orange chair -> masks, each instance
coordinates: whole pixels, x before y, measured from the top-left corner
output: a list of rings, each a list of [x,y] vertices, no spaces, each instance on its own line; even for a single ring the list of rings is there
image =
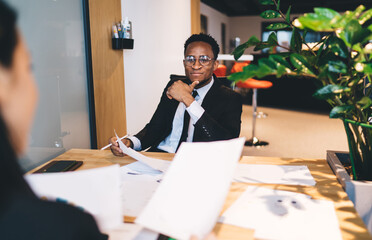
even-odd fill
[[[217,68],[214,72],[214,74],[218,77],[224,77],[226,76],[227,68],[225,65],[221,64],[219,64]]]
[[[250,64],[250,61],[247,61],[243,62],[235,62],[230,72],[232,73],[239,72],[243,71],[243,67],[244,67]]]
[[[242,88],[246,88],[253,89],[252,104],[253,110],[252,131],[252,138],[246,141],[245,144],[247,146],[257,146],[255,147],[268,145],[269,143],[264,141],[260,141],[256,136],[255,134],[256,118],[266,117],[267,115],[263,113],[257,113],[257,89],[266,89],[272,87],[273,84],[269,81],[257,80],[250,78],[252,79],[247,79],[246,81],[242,82],[241,81],[236,84],[237,87]]]

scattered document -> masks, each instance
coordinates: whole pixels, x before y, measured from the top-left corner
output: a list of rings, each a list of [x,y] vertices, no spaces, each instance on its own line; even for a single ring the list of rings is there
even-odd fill
[[[104,232],[109,235],[109,240],[131,240],[136,239],[137,236],[141,235],[143,228],[142,226],[136,224],[132,224],[122,223],[122,224],[112,229],[109,230],[111,231]]]
[[[144,175],[159,176],[163,175],[163,172],[157,170],[152,168],[145,164],[141,162],[137,161],[127,165],[123,166],[122,169],[127,171],[129,172],[136,173]],[[164,163],[164,168],[164,172],[170,166],[171,162],[172,161],[166,161],[166,163]],[[167,166],[165,166],[165,165],[169,165]]]
[[[311,240],[315,239],[320,240],[333,240],[342,239],[340,230],[334,207],[333,202],[324,200],[314,200],[306,195],[292,192],[276,190],[260,187],[249,186],[246,190],[223,214],[219,221],[225,224],[229,224],[251,229],[255,229],[255,238],[262,239],[291,240]]]
[[[257,183],[278,184],[299,185],[303,185],[314,186],[316,183],[309,170],[307,166],[285,165],[267,165],[245,164],[238,164],[238,165],[235,171],[234,178],[234,182]]]
[[[126,216],[137,217],[142,211],[148,203],[158,187],[162,180],[163,174],[155,174],[149,170],[147,166],[139,162],[134,162],[134,163],[124,166],[120,168],[122,180],[122,196],[123,214]]]
[[[131,148],[126,147],[122,141],[118,141],[120,149],[124,152],[123,153],[146,165],[154,169],[159,171],[159,173],[161,172],[165,172],[169,166],[170,161],[162,160],[145,156],[142,154],[136,151]],[[117,139],[119,139],[118,135],[116,135]]]
[[[106,167],[98,168],[73,172],[51,173],[31,174],[24,177],[38,197],[45,197],[51,200],[59,198],[82,208],[93,215],[101,231],[104,232],[120,225],[123,221],[121,194],[121,188],[120,190],[121,181],[119,165],[114,165]]]
[[[202,143],[192,143],[186,142],[181,145],[171,165],[163,178],[162,182],[149,202],[135,222],[153,231],[178,239],[189,239],[191,235],[196,235],[199,239],[203,239],[213,228],[223,205],[230,186],[234,171],[237,163],[240,158],[245,139],[243,138],[233,139],[233,140]]]

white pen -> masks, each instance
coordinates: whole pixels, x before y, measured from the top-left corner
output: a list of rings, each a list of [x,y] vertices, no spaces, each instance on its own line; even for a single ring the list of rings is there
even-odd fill
[[[107,145],[100,149],[100,150],[104,150],[111,146],[112,144],[111,143]],[[127,137],[129,135],[126,135],[122,137],[116,141],[117,143],[120,139],[121,140]]]

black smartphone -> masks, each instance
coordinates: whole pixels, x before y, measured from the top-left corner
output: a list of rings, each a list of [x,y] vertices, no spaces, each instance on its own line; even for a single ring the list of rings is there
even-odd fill
[[[61,172],[72,171],[76,169],[81,166],[83,162],[82,161],[70,160],[54,160],[56,161],[52,161],[43,167],[34,172],[35,173],[42,173]]]

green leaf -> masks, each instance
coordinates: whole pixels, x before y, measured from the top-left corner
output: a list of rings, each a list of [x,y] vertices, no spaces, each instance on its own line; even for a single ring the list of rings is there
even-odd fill
[[[258,69],[258,66],[254,64],[250,64],[244,67],[243,66],[243,71],[234,73],[228,76],[228,79],[233,81],[236,82],[240,80],[245,80],[249,78],[251,78],[255,76]]]
[[[260,67],[263,65],[265,65],[272,69],[272,71],[275,71],[276,69],[276,63],[270,59],[266,58],[261,58],[263,59],[259,59],[258,64],[259,68]]]
[[[278,12],[280,9],[280,0],[278,0],[277,7],[276,8]]]
[[[310,74],[314,74],[312,70],[311,71],[311,67],[307,60],[301,55],[296,53],[290,55],[290,60],[294,67],[297,68],[298,71]]]
[[[372,63],[357,63],[355,67],[358,72],[362,72],[368,74],[372,74]]]
[[[286,18],[285,19],[287,23],[290,23],[290,18],[291,6],[289,6],[289,7],[286,14]]]
[[[306,28],[310,29],[314,31],[333,31],[333,29],[334,19],[339,18],[341,15],[335,11],[327,8],[314,8],[315,13],[311,13],[305,14],[302,16],[298,18],[298,20],[302,26],[302,28]]]
[[[347,58],[349,54],[348,49],[344,41],[339,38],[335,36],[330,36],[327,42],[328,44],[329,49],[337,56],[344,58]]]
[[[276,63],[277,68],[281,67],[279,66],[284,66],[286,68],[291,69],[291,67],[289,63],[287,62],[285,58],[279,55],[271,55],[270,54],[269,59]]]
[[[259,3],[262,5],[274,5],[274,4],[273,0],[259,0]]]
[[[237,60],[242,56],[244,52],[248,47],[255,46],[260,43],[260,39],[259,41],[258,38],[254,36],[252,36],[248,41],[240,45],[234,50],[232,54],[234,55],[234,59]]]
[[[341,106],[335,106],[331,111],[329,117],[332,118],[338,118],[343,117],[350,111],[354,109],[354,107],[350,105],[343,105]]]
[[[329,84],[317,90],[312,96],[318,99],[324,100],[333,98],[336,95],[345,92],[349,92],[350,90],[350,88],[338,85],[333,84]]]
[[[277,18],[281,16],[280,13],[274,10],[267,10],[263,12],[259,15],[263,18],[266,19],[270,19]]]
[[[347,24],[344,30],[345,34],[345,40],[352,45],[354,44],[353,38],[354,38],[357,33],[358,32],[362,30],[362,28],[358,21],[354,19]]]
[[[340,60],[331,60],[329,61],[328,62],[328,69],[330,72],[339,73],[347,73],[347,65],[343,62]]]
[[[271,34],[269,35],[267,43],[271,46],[276,46],[278,45],[278,41],[277,36],[275,32],[271,32],[273,33],[269,33]]]
[[[366,96],[364,96],[361,100],[356,103],[361,106],[361,109],[365,109],[372,105],[372,101],[371,98],[370,98]]]
[[[359,19],[359,23],[362,25],[367,21],[372,18],[372,8],[363,13]]]
[[[294,28],[292,32],[292,35],[290,43],[291,48],[296,52],[300,52],[302,48],[302,39],[300,34],[297,28]]]
[[[362,29],[354,34],[352,41],[352,45],[360,43],[361,44],[363,44],[367,42],[372,39],[372,31],[368,30],[370,29],[363,28]]]
[[[290,25],[285,23],[275,23],[268,25],[266,28],[266,29],[271,30],[277,30],[284,29],[290,27]]]
[[[266,42],[260,42],[259,45],[258,43],[254,49],[254,51],[258,51],[263,49],[271,47],[271,45]]]
[[[319,8],[314,8],[314,12],[318,15],[323,17],[323,16],[328,19],[331,20],[337,16],[341,16],[340,15],[337,11],[327,8],[323,8],[317,7]]]
[[[277,72],[276,77],[278,78],[282,77],[286,72],[287,74],[287,68],[285,66],[281,65],[277,68]]]

